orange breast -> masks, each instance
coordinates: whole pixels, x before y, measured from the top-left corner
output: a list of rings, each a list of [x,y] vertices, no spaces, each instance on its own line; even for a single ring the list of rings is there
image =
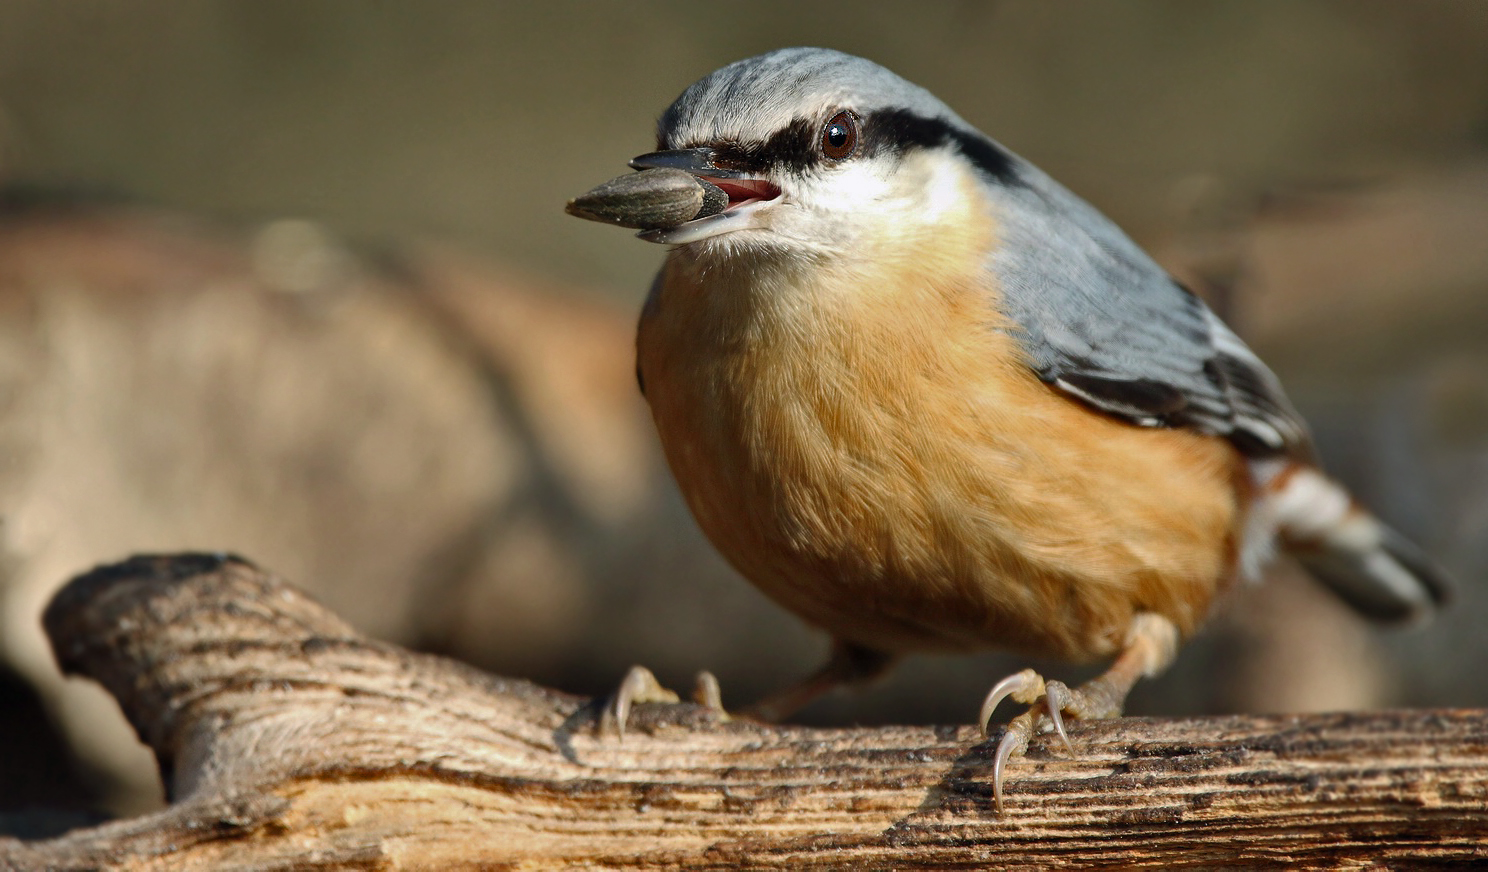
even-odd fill
[[[990,227],[973,222],[864,269],[826,269],[787,259],[699,257],[691,248],[673,252],[641,322],[637,351],[647,393],[669,464],[701,528],[734,566],[772,598],[838,638],[888,650],[994,648],[1088,660],[1114,653],[1136,611],[1157,611],[1188,634],[1203,620],[1216,593],[1233,577],[1245,479],[1242,460],[1225,440],[1189,431],[1140,428],[1092,411],[1039,381],[1021,358],[986,276],[960,267],[977,262]]]

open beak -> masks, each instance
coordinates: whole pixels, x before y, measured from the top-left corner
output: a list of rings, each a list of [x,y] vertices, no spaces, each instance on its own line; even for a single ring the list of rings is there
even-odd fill
[[[654,152],[634,158],[629,164],[639,172],[611,180],[569,202],[566,211],[578,217],[642,229],[637,237],[652,242],[682,244],[748,226],[744,219],[757,205],[779,198],[780,190],[768,181],[716,165],[713,148],[693,148]]]

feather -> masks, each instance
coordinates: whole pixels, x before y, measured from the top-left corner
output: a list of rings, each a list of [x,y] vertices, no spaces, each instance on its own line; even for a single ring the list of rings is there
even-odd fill
[[[1305,424],[1287,399],[1274,373],[1196,296],[1175,281],[1103,215],[1031,165],[1020,161],[1017,186],[984,177],[1001,237],[989,263],[1003,290],[1001,304],[1029,361],[1040,378],[1090,406],[1143,426],[1188,427],[1228,438],[1247,455],[1310,457],[1310,439]]]

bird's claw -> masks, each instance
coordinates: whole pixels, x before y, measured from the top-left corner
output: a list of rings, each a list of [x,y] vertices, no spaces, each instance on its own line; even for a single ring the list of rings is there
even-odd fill
[[[979,723],[984,737],[988,736],[990,720],[1000,702],[1007,697],[1029,706],[1028,710],[1009,721],[999,742],[994,756],[992,776],[995,805],[1000,813],[1003,809],[1003,783],[1008,761],[1025,753],[1032,738],[1044,728],[1057,734],[1070,756],[1076,754],[1064,724],[1065,712],[1080,718],[1085,712],[1080,691],[1073,691],[1063,682],[1045,680],[1032,669],[1025,669],[998,682],[987,695],[981,709]]]
[[[995,806],[998,813],[1002,812],[1004,808],[1003,784],[1006,765],[1010,758],[1025,753],[1034,731],[1037,714],[1033,709],[1012,719],[1006,726],[1002,737],[998,744],[994,757],[992,775]]]
[[[677,694],[662,686],[648,668],[637,665],[631,667],[611,698],[602,717],[600,727],[602,732],[612,725],[618,738],[623,740],[630,713],[634,705],[648,702],[677,703],[680,699]]]
[[[1076,755],[1069,738],[1064,723],[1063,712],[1073,708],[1075,701],[1074,693],[1061,681],[1051,681],[1046,683],[1044,699],[1045,711],[1054,731],[1060,738],[1066,750],[1072,756]]]
[[[711,672],[705,670],[700,672],[696,675],[692,698],[694,702],[710,710],[722,720],[729,720],[729,716],[723,706],[721,698],[721,690],[718,680]]]
[[[1034,669],[1025,669],[1001,680],[991,689],[985,698],[981,708],[978,722],[984,739],[989,738],[989,725],[995,710],[1002,700],[1009,698],[1026,705],[1032,705],[1044,695],[1045,687],[1045,680]]]
[[[632,707],[645,703],[677,704],[681,701],[678,694],[662,686],[649,669],[638,665],[628,671],[606,706],[600,722],[600,731],[605,732],[612,728],[622,742]],[[709,709],[726,721],[728,717],[722,706],[719,682],[709,671],[698,672],[692,697],[693,701]]]

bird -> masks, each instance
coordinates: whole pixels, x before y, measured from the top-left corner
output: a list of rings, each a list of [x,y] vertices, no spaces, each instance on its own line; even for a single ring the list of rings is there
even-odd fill
[[[1075,689],[1028,668],[994,683],[978,715],[982,736],[1003,699],[1028,707],[1007,724],[995,750],[992,780],[999,809],[1008,762],[1024,754],[1034,736],[1052,732],[1069,748],[1065,719],[1117,717],[1134,683],[1163,671],[1228,594],[1284,552],[1365,617],[1385,622],[1419,621],[1447,600],[1452,582],[1418,548],[1378,520],[1320,467],[1307,426],[1271,370],[1215,313],[1094,207],[957,115],[936,96],[870,60],[824,48],[784,48],[726,65],[688,87],[659,118],[656,150],[630,160],[632,172],[568,203],[575,216],[640,228],[640,238],[670,247],[638,320],[636,369],[667,463],[698,525],[720,553],[768,597],[832,637],[832,654],[820,671],[746,710],[765,720],[781,720],[830,689],[880,676],[907,653],[991,650],[1110,666]]]

